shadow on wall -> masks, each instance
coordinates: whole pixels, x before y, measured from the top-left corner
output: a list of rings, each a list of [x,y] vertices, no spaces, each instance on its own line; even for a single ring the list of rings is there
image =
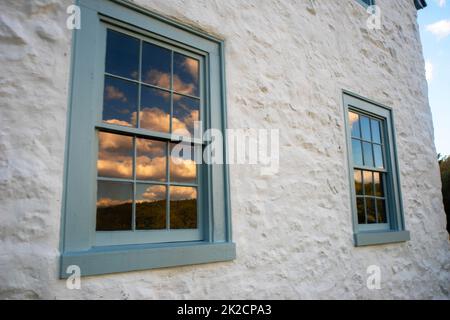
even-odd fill
[[[439,154],[438,156],[441,176],[442,184],[442,190],[444,206],[447,218],[447,230],[450,235],[450,156],[443,156]]]

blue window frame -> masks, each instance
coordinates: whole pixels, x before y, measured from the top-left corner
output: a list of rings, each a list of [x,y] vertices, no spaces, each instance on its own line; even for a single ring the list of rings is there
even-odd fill
[[[199,164],[193,160],[200,158],[207,143],[201,136],[194,136],[193,121],[202,121],[202,130],[213,128],[224,132],[226,125],[225,79],[224,70],[224,43],[220,40],[140,8],[126,1],[79,0],[82,29],[74,31],[71,87],[62,229],[60,277],[67,278],[67,266],[79,265],[82,276],[230,260],[235,259],[235,246],[232,242],[228,174],[228,166]],[[180,145],[184,146],[177,159],[171,158],[172,150]],[[223,147],[226,156],[226,142]]]
[[[346,124],[347,142],[351,191],[355,244],[359,246],[406,241],[410,238],[409,232],[405,230],[396,150],[392,109],[344,91],[344,104]]]

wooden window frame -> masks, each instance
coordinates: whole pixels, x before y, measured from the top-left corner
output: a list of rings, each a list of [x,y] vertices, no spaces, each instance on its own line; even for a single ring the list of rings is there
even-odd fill
[[[346,138],[351,202],[354,237],[355,246],[362,246],[402,242],[410,240],[410,233],[405,228],[399,172],[395,135],[394,115],[392,109],[388,107],[357,95],[343,89],[343,100]],[[359,224],[357,215],[356,196],[354,181],[354,168],[352,148],[352,136],[349,118],[349,111],[354,111],[384,120],[384,138],[385,152],[384,156],[386,176],[385,182],[386,188],[385,187],[386,206],[389,212],[388,219],[389,225],[386,230],[374,228],[368,228]]]
[[[195,53],[204,59],[204,92],[206,104],[201,112],[204,129],[214,128],[224,133],[227,125],[225,89],[224,41],[137,6],[125,0],[78,0],[76,4],[81,8],[81,29],[73,31],[71,86],[68,117],[65,170],[61,228],[61,255],[60,278],[68,278],[67,268],[72,265],[78,265],[83,276],[222,261],[234,260],[237,250],[232,240],[228,166],[219,164],[203,165],[199,183],[204,186],[202,193],[203,200],[198,205],[202,215],[202,240],[172,242],[170,238],[156,243],[155,239],[130,239],[126,236],[115,242],[113,232],[109,242],[107,238],[97,241],[95,226],[96,217],[95,213],[97,170],[96,166],[98,146],[97,130],[127,134],[139,137],[148,137],[148,130],[109,125],[101,122],[103,98],[104,64],[106,45],[105,24],[172,46]],[[196,137],[190,138],[164,133],[152,133],[152,137],[159,137],[168,141],[204,145],[205,141]],[[224,139],[223,151],[225,160],[227,154],[226,139]]]

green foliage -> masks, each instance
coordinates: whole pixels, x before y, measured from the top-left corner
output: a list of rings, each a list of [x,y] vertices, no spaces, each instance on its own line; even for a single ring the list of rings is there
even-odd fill
[[[438,155],[439,159],[439,163],[441,175],[442,185],[442,190],[444,206],[447,216],[447,229],[450,234],[450,157],[448,156],[443,157],[445,156]]]

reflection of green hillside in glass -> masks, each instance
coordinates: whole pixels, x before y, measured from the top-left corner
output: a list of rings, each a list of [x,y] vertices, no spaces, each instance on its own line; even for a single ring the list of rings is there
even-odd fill
[[[171,201],[170,204],[170,229],[197,229],[197,199],[191,199],[189,200]]]
[[[106,207],[101,207],[97,208],[97,231],[118,231],[131,230],[132,210],[132,205],[130,204],[124,204]],[[160,201],[136,203],[136,230],[160,230],[166,228],[166,199]],[[189,199],[191,200],[170,201],[170,208],[171,212],[170,219],[170,229],[197,229],[197,199]]]
[[[97,231],[118,231],[131,230],[132,212],[132,203],[125,203],[127,204],[115,205],[117,206],[99,207],[97,209]]]
[[[160,200],[162,201],[144,202],[136,203],[136,230],[157,230],[166,228],[166,200]]]

